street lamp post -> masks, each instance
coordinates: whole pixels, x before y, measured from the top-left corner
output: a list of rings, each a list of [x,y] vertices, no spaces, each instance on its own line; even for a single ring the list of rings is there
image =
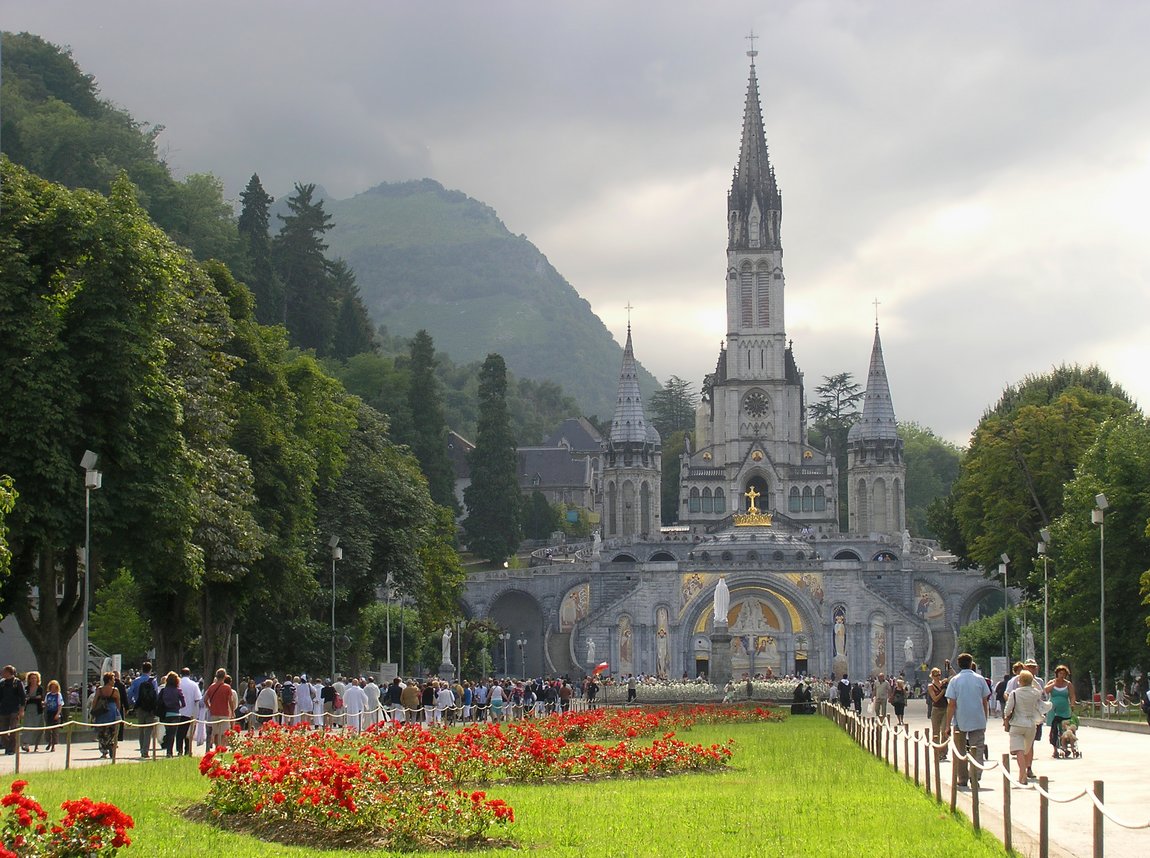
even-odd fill
[[[521,676],[526,679],[525,660],[525,648],[527,644],[527,640],[524,638],[520,638],[516,642],[520,652],[521,662]]]
[[[1043,664],[1043,679],[1050,678],[1049,667],[1049,634],[1048,621],[1049,601],[1048,578],[1048,552],[1051,539],[1051,531],[1045,528],[1040,530],[1040,540],[1038,544],[1038,552],[1043,560],[1044,581],[1043,620],[1044,653]]]
[[[90,503],[91,491],[100,489],[102,485],[102,473],[96,469],[98,454],[86,449],[79,464],[84,470],[85,506],[84,588],[83,609],[83,626],[81,664],[81,686],[85,693],[88,686],[89,636],[89,620],[91,587],[90,532]]]
[[[999,574],[1003,576],[1004,598],[1004,656],[1009,665],[1010,659],[1008,639],[1009,633],[1009,616],[1008,612],[1009,604],[1007,579],[1009,558],[1005,552],[1000,555],[1001,562],[999,566]]]
[[[1104,493],[1098,493],[1095,498],[1096,505],[1092,513],[1092,523],[1098,524],[1100,533],[1100,661],[1101,701],[1104,713],[1106,710],[1106,650],[1105,609],[1104,520],[1105,511],[1110,506]]]
[[[390,667],[392,662],[391,649],[390,617],[391,605],[394,594],[393,574],[388,573],[385,583],[387,602],[386,629],[386,634],[387,638],[386,649],[387,662]]]
[[[333,682],[335,681],[336,651],[336,622],[335,618],[336,598],[336,562],[342,558],[343,552],[339,545],[340,537],[334,534],[329,540],[329,545],[331,556],[332,579],[331,592],[331,667],[330,676]]]
[[[457,657],[456,676],[461,682],[462,678],[462,642],[463,632],[465,625],[465,621],[461,619],[456,622],[457,630],[456,638],[457,648]]]
[[[508,662],[508,643],[511,637],[510,632],[503,632],[498,635],[499,640],[502,642],[504,659],[503,660],[504,673],[505,677],[509,675]]]

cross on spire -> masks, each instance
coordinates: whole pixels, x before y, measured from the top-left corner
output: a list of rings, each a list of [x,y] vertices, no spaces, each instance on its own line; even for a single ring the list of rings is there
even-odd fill
[[[630,315],[632,309],[634,309],[633,304],[632,306],[629,301],[625,306],[625,309],[627,313],[627,321],[628,329],[630,329],[631,322]]]
[[[754,59],[758,54],[754,47],[755,40],[759,37],[756,37],[752,29],[749,35],[745,37],[750,43],[750,50],[747,51],[747,56],[752,59],[752,65]]]
[[[876,297],[873,302],[875,309],[875,324],[877,329],[879,323],[878,312],[880,302]]]

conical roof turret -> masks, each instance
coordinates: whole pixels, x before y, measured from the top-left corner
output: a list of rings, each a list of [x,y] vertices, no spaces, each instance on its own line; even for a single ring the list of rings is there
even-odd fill
[[[870,439],[888,439],[893,440],[898,438],[897,425],[886,372],[878,326],[876,321],[874,338],[862,415],[848,432],[848,443]]]
[[[610,441],[612,445],[632,444],[641,445],[650,441],[658,444],[658,432],[646,422],[638,379],[637,363],[634,356],[630,324],[628,324],[627,334],[619,380],[616,406],[611,426]]]

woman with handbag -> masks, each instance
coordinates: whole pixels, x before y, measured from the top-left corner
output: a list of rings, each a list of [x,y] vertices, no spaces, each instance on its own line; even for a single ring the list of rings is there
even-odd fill
[[[1027,670],[1022,670],[1018,675],[1018,686],[1008,695],[1004,708],[1003,725],[1010,735],[1010,751],[1016,755],[1020,784],[1026,785],[1031,774],[1035,728],[1041,719],[1040,705],[1042,693],[1033,683],[1033,675]]]
[[[166,726],[161,744],[166,757],[173,757],[179,724],[183,719],[181,711],[185,704],[185,699],[180,686],[180,676],[172,670],[166,675],[163,687],[158,691],[157,706],[157,713],[160,717],[160,722]]]
[[[90,710],[92,720],[97,726],[97,738],[101,759],[113,757],[116,749],[122,706],[120,694],[115,684],[115,673],[107,672],[102,675],[102,684],[92,695]]]

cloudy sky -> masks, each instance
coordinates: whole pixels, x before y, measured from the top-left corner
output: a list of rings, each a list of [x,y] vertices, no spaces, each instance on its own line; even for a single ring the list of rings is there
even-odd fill
[[[877,297],[888,373],[899,419],[919,421],[960,444],[1005,385],[1063,362],[1098,363],[1142,403],[1150,405],[1150,60],[1150,4],[1139,2],[780,2],[434,2],[74,2],[0,1],[0,25],[66,45],[107,96],[140,120],[165,126],[160,145],[177,174],[213,171],[234,198],[254,170],[277,197],[298,180],[316,182],[341,198],[382,182],[429,176],[492,205],[513,232],[527,234],[622,340],[630,301],[638,356],[661,379],[673,373],[697,382],[712,368],[724,333],[725,195],[737,154],[748,67],[746,34],[759,34],[757,65],[770,150],[783,193],[787,326],[810,392],[824,375],[848,370],[865,382]]]

